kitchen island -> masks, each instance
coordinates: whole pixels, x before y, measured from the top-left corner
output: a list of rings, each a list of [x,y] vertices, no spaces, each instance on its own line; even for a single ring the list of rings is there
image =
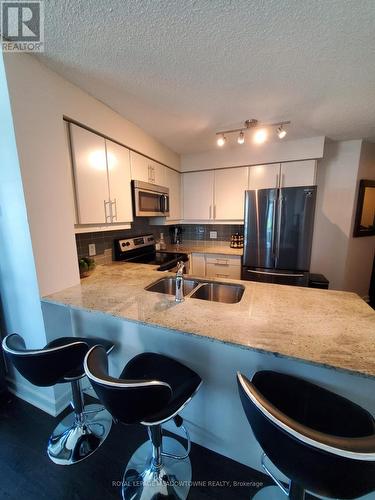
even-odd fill
[[[41,299],[48,340],[63,335],[93,335],[108,336],[118,345],[110,357],[110,372],[118,376],[128,359],[141,352],[154,351],[175,357],[201,374],[204,384],[192,403],[183,412],[190,425],[193,441],[255,468],[259,468],[259,449],[252,436],[238,397],[235,375],[238,369],[250,377],[258,369],[270,369],[295,374],[318,383],[355,401],[375,413],[375,313],[357,294],[250,282],[240,282],[245,288],[241,301],[235,305],[188,298],[182,303],[176,303],[173,296],[145,291],[145,286],[170,274],[157,272],[154,266],[129,263],[115,263],[98,267],[93,275],[82,280],[81,284]],[[60,393],[57,408],[65,404],[64,395]]]

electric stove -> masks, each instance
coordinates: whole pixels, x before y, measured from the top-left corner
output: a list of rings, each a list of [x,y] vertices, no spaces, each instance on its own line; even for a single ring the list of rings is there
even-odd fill
[[[114,253],[116,261],[123,261],[153,265],[157,265],[159,271],[165,271],[174,269],[179,261],[188,262],[188,255],[184,253],[179,253],[160,251],[156,251],[154,236],[149,234],[126,239],[118,239],[114,240]]]

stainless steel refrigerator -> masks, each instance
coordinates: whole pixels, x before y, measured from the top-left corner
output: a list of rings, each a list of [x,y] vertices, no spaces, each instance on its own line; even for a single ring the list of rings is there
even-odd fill
[[[242,266],[242,279],[292,285],[307,286],[310,263],[316,195],[316,186],[305,186],[245,191],[245,200],[244,252]]]

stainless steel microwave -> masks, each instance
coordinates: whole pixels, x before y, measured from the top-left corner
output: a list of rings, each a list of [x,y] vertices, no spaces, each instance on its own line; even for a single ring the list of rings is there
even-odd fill
[[[137,180],[133,180],[132,183],[133,198],[134,216],[169,216],[169,188],[152,184]]]

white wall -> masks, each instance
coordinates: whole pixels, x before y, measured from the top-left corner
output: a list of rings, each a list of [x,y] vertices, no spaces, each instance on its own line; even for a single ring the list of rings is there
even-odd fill
[[[364,297],[368,296],[375,247],[375,237],[352,238],[358,194],[359,179],[375,179],[375,144],[354,140],[341,142],[326,142],[324,159],[319,162],[318,169],[318,192],[311,267],[312,272],[322,272],[330,281],[330,288],[355,292]]]
[[[368,296],[372,270],[375,248],[375,236],[361,237],[352,238],[358,195],[359,181],[362,179],[375,180],[375,143],[363,142],[360,157],[359,167],[357,176],[354,203],[348,253],[347,258],[344,280],[344,289],[355,291],[361,296]]]
[[[19,333],[26,339],[27,347],[32,348],[43,347],[46,342],[46,336],[41,309],[35,266],[18,157],[2,54],[0,54],[0,184],[0,310],[3,336],[12,333]],[[9,365],[10,388],[26,400],[32,401],[40,407],[45,408],[53,404],[54,396],[54,388],[35,388]]]
[[[361,140],[340,142],[326,142],[324,157],[318,164],[318,173],[317,178],[318,190],[314,233],[311,264],[311,271],[324,274],[330,280],[330,288],[344,290],[345,269],[352,224],[353,208],[355,202],[356,184],[361,148]]]
[[[186,154],[181,157],[181,171],[189,171],[211,169],[227,167],[262,164],[267,163],[281,162],[322,158],[324,149],[324,137],[315,137],[306,139],[272,142],[257,146],[250,143],[241,146],[237,145],[229,147],[226,146],[205,152],[192,154]]]
[[[179,156],[165,147],[134,125],[103,104],[53,72],[30,55],[18,54],[5,54],[5,63],[12,108],[18,152],[24,189],[40,294],[46,295],[73,285],[79,282],[74,233],[74,215],[72,191],[70,183],[70,165],[63,120],[63,114],[76,120],[156,159],[179,170]]]

